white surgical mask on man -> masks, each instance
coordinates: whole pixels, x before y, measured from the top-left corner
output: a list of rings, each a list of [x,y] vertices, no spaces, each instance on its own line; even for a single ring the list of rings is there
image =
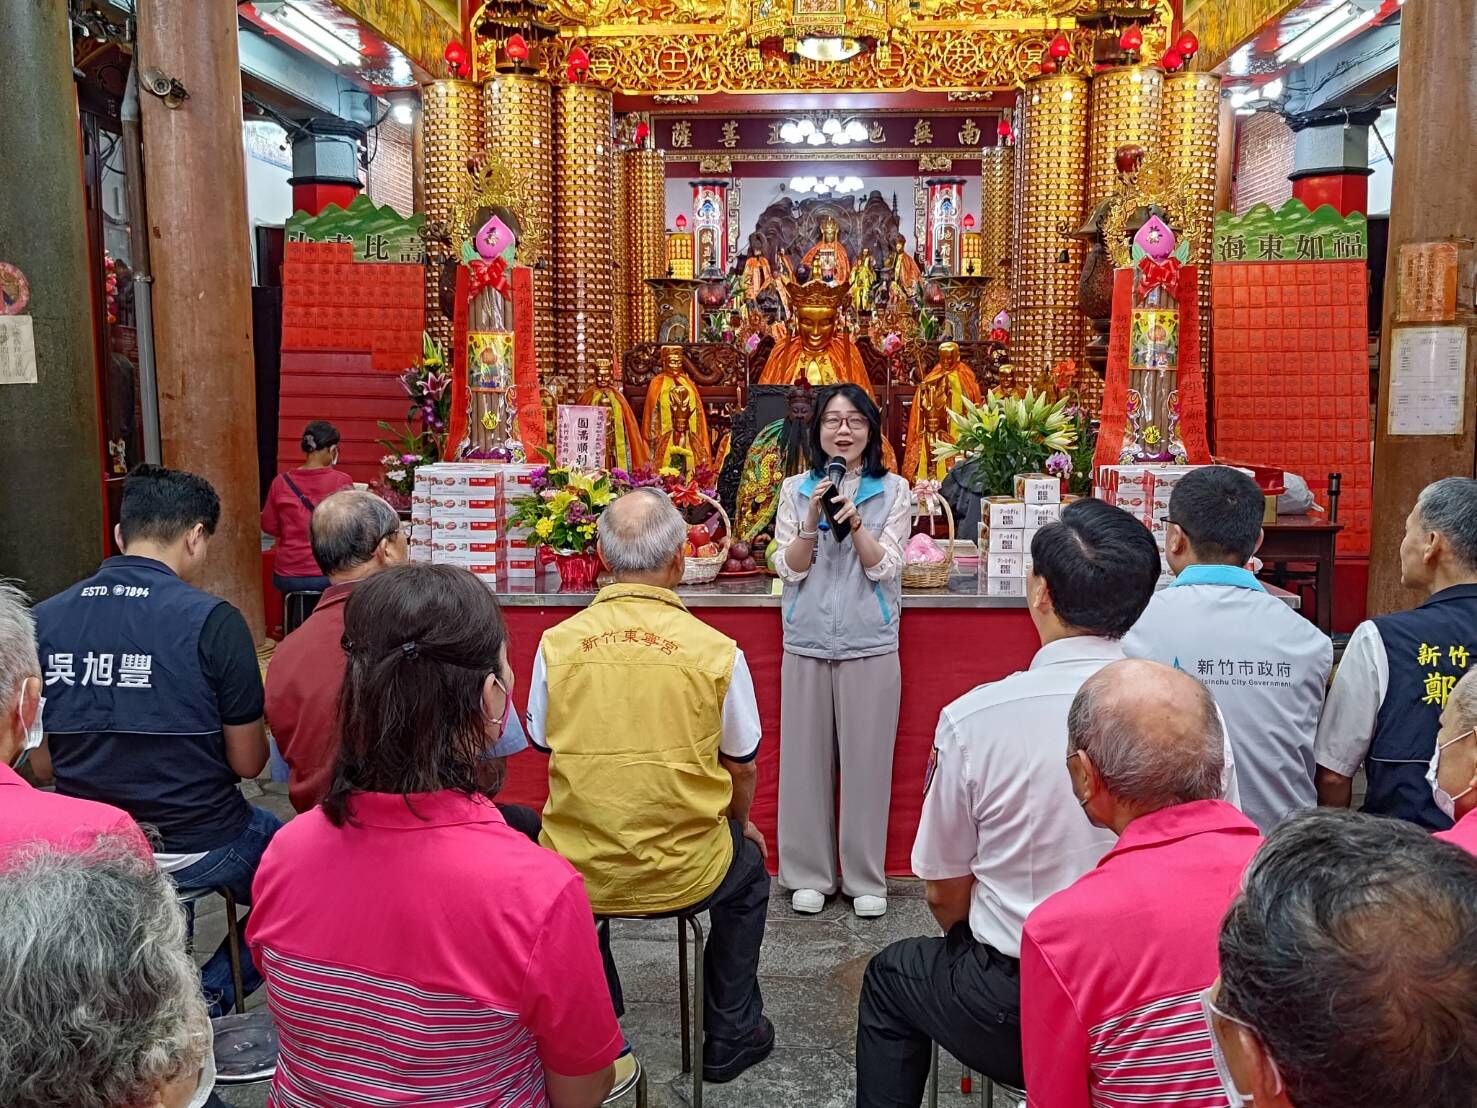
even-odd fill
[[[1473,731],[1468,731],[1436,746],[1429,764],[1426,779],[1432,789],[1433,799],[1436,805],[1448,818],[1455,819],[1455,801],[1466,795],[1474,789],[1470,786],[1454,796],[1441,787],[1438,778],[1441,753],[1445,748],[1468,737]]]
[[[31,752],[41,745],[44,738],[43,717],[45,698],[41,696],[38,700],[36,715],[30,727],[25,730],[25,736],[21,749],[14,762],[12,768],[19,769],[25,762]],[[17,698],[16,710],[18,723],[24,725],[21,706],[24,700],[24,685],[21,696]]]

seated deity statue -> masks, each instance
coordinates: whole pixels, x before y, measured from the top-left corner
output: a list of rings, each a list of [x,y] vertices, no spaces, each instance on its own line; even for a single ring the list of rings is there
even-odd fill
[[[658,469],[675,465],[685,473],[692,473],[697,466],[711,462],[711,445],[708,427],[698,388],[685,369],[683,350],[679,345],[666,345],[661,348],[661,368],[649,386],[643,410],[643,440],[650,448],[651,464]]]
[[[627,471],[644,466],[647,462],[647,450],[639,422],[629,403],[614,380],[611,360],[598,358],[595,363],[595,383],[578,399],[581,406],[598,406],[606,409],[609,417],[607,429],[604,466],[608,470],[620,469]]]

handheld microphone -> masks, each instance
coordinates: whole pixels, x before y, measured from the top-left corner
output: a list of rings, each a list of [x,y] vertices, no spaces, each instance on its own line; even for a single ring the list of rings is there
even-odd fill
[[[834,456],[827,462],[826,475],[832,486],[823,497],[822,506],[827,522],[820,523],[820,528],[830,531],[837,542],[841,542],[850,534],[852,526],[849,521],[836,525],[834,517],[834,505],[841,495],[841,485],[847,473],[847,465],[845,459],[839,456]]]

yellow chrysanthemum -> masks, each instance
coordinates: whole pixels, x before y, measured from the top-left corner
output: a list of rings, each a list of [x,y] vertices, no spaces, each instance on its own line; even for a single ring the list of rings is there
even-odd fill
[[[551,535],[554,528],[554,524],[552,519],[546,517],[538,520],[535,526],[535,530],[539,537],[547,539]]]

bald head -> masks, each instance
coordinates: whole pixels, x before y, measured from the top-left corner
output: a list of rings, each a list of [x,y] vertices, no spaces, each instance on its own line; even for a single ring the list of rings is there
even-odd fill
[[[315,507],[311,516],[310,535],[314,556],[326,575],[335,582],[366,576],[385,542],[395,540],[400,528],[399,517],[393,508],[380,497],[365,490],[347,489],[331,494]],[[392,563],[400,558],[381,559]]]
[[[1219,798],[1224,767],[1224,733],[1212,697],[1203,685],[1182,671],[1151,661],[1134,659],[1117,662],[1103,668],[1082,686],[1071,706],[1068,721],[1068,750],[1085,750],[1110,796],[1120,805],[1142,813],[1192,801]]]
[[[664,492],[650,487],[630,491],[613,501],[600,516],[598,525],[599,547],[608,568],[618,579],[662,577],[681,555],[687,527],[681,515]]]

